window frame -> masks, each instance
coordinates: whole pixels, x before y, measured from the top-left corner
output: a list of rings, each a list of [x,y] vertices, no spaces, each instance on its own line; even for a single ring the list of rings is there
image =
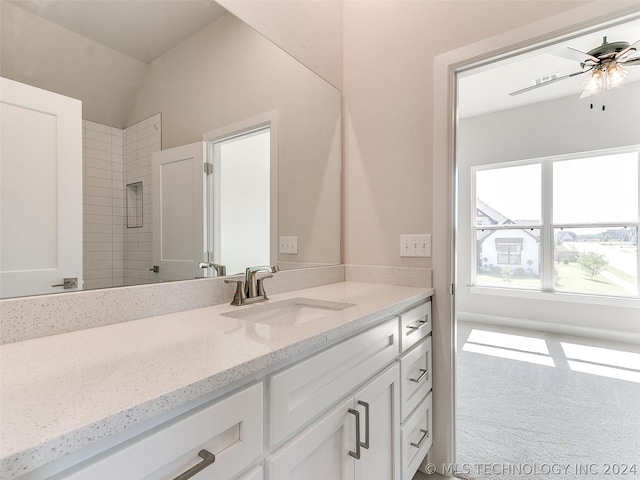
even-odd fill
[[[538,291],[562,295],[584,295],[592,297],[607,297],[640,299],[640,248],[637,248],[637,271],[636,275],[638,295],[612,295],[555,289],[554,269],[555,229],[602,228],[636,228],[640,234],[640,144],[621,147],[560,155],[482,165],[471,167],[471,277],[470,287],[483,288]],[[635,152],[638,157],[638,218],[629,222],[563,223],[555,223],[553,219],[553,163],[562,161],[582,159]],[[477,172],[482,171],[529,165],[539,164],[541,168],[541,219],[539,223],[531,223],[496,225],[477,225],[476,193]],[[540,289],[519,286],[507,287],[496,287],[492,285],[481,285],[477,284],[478,264],[477,240],[479,231],[492,230],[498,232],[507,230],[529,230],[540,229],[540,256],[539,261]],[[511,264],[499,264],[507,266]]]

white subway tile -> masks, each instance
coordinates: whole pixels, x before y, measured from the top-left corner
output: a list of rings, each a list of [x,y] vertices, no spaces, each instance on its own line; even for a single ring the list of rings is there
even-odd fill
[[[110,242],[87,242],[86,248],[88,253],[91,252],[112,252],[112,243]]]
[[[112,249],[113,236],[112,233],[87,233],[87,243],[108,243]]]
[[[112,252],[108,250],[104,251],[88,251],[87,254],[87,261],[94,261],[111,260],[112,258]]]
[[[109,199],[109,204],[111,204],[112,196],[112,192],[111,188],[105,188],[89,185],[85,185],[85,195],[88,196],[101,197],[105,197]],[[95,203],[84,202],[90,204],[97,204]]]
[[[85,187],[97,187],[109,190],[108,194],[111,195],[112,181],[110,178],[106,179],[107,178],[89,177],[85,177]],[[97,193],[92,193],[86,192],[93,195]]]
[[[94,195],[87,193],[84,196],[84,204],[88,206],[90,205],[95,206],[106,206],[111,207],[113,199],[110,197]],[[89,189],[93,189],[98,187],[86,187]]]
[[[111,127],[111,134],[114,138],[115,137],[123,138],[124,134],[124,130],[119,128]]]
[[[91,177],[105,179],[112,179],[112,172],[108,170],[90,167],[86,167],[84,173],[84,177]]]
[[[112,206],[96,205],[91,205],[85,204],[84,209],[86,219],[90,215],[94,214],[103,215],[107,215],[112,216]]]
[[[86,157],[86,167],[89,168],[89,167],[94,168],[105,170],[110,172],[111,170],[111,162],[97,159],[94,159],[90,157]]]
[[[113,261],[111,260],[87,260],[86,264],[85,264],[88,270],[111,269],[113,268]]]
[[[112,224],[112,216],[110,215],[91,215],[91,216],[87,218],[86,222],[88,223],[86,224]]]
[[[85,139],[89,140],[89,139],[98,141],[111,144],[112,142],[112,136],[110,131],[107,133],[99,131],[93,130],[87,130],[86,132]]]
[[[106,288],[113,288],[113,283],[112,278],[107,278],[103,279],[86,279],[83,288],[86,290]]]
[[[112,234],[113,232],[113,225],[109,224],[87,224],[85,225],[86,229],[86,233],[93,233]]]
[[[111,153],[112,148],[110,141],[109,143],[88,138],[85,140],[85,145],[87,149],[91,149]]]

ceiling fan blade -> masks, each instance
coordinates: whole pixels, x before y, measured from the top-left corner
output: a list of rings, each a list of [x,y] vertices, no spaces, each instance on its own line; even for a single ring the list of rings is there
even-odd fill
[[[566,47],[569,49],[579,53],[585,56],[587,58],[583,58],[581,62],[585,62],[586,60],[590,60],[597,64],[600,63],[600,59],[587,53],[583,52],[572,47]]]
[[[640,40],[639,40],[630,45],[630,46],[619,52],[614,55],[614,59],[618,59],[621,58],[631,50],[635,50],[635,46],[639,44],[640,44]]]
[[[628,60],[617,62],[619,65],[628,66],[640,65],[640,57],[636,57]]]
[[[513,96],[518,95],[547,85],[576,76],[589,72],[594,68],[590,68],[590,69],[574,73],[560,77],[554,79],[543,83],[537,84],[511,93],[508,95]]]

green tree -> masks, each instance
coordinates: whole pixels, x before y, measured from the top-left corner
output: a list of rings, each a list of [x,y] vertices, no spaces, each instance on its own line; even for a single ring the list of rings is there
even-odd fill
[[[602,271],[605,270],[609,263],[603,255],[592,252],[587,252],[589,253],[584,253],[579,256],[578,261],[582,268],[590,274],[592,279]]]

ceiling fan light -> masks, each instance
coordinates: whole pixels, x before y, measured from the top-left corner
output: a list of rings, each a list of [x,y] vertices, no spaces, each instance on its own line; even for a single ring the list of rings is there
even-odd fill
[[[603,76],[601,70],[594,70],[590,76],[584,81],[582,85],[584,92],[584,96],[590,95],[601,91],[603,87]]]
[[[628,74],[628,70],[618,64],[611,65],[607,68],[607,88],[613,88],[618,86],[624,82]]]

